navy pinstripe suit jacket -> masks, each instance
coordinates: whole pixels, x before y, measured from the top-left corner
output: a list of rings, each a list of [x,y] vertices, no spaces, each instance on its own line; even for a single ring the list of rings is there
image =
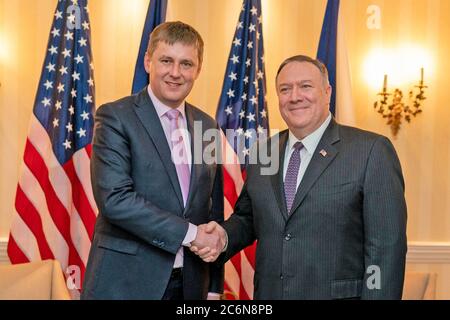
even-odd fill
[[[223,262],[257,239],[256,264],[254,282],[254,299],[261,299],[401,299],[407,246],[406,237],[407,210],[404,195],[404,183],[400,163],[393,146],[387,138],[376,134],[337,124],[333,119],[326,130],[298,188],[291,215],[287,214],[283,188],[283,158],[288,135],[287,129],[279,135],[279,143],[272,142],[272,147],[279,148],[279,169],[276,175],[262,175],[260,169],[264,166],[259,163],[248,167],[246,182],[236,205],[234,214],[223,225],[229,235],[228,251],[220,257]]]
[[[188,229],[188,222],[198,225],[212,221],[223,222],[223,194],[221,165],[201,163],[192,165],[190,191],[185,207],[175,168],[171,158],[171,152],[157,114],[146,88],[139,93],[102,106],[96,111],[95,131],[91,166],[93,191],[99,211],[85,277],[82,299],[161,299],[168,283],[174,263],[175,257]],[[183,279],[185,299],[205,299],[208,292],[223,292],[223,267],[206,263],[185,248]],[[193,138],[194,120],[202,123],[202,133],[208,129],[217,128],[217,123],[205,113],[186,103],[186,113],[188,128]],[[208,142],[202,142],[201,151],[207,146]]]

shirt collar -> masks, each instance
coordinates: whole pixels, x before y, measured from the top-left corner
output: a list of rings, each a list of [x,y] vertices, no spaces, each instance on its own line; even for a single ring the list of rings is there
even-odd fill
[[[174,109],[170,107],[161,102],[155,95],[152,90],[150,85],[147,86],[148,90],[147,89],[148,93],[152,101],[159,118],[161,118],[169,111]],[[185,101],[184,101],[175,109],[179,110],[179,111],[184,119],[186,118],[185,115]]]
[[[320,141],[326,129],[331,121],[332,117],[330,112],[328,116],[326,119],[319,128],[301,140],[297,139],[290,129],[289,131],[288,150],[289,152],[293,147],[296,142],[300,141],[303,145],[307,152],[311,155],[312,155]]]

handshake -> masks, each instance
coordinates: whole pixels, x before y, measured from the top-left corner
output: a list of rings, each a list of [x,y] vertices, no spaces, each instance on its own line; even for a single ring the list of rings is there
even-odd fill
[[[191,242],[190,250],[201,258],[204,262],[214,262],[223,251],[227,244],[227,235],[225,230],[215,221],[212,221],[207,224],[202,224],[197,227],[197,235],[194,241]]]

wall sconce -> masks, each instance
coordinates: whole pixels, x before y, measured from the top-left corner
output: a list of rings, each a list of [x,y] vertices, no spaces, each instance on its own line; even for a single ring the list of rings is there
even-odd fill
[[[424,83],[424,69],[422,66],[421,71],[421,76],[419,84],[414,86],[409,92],[409,101],[411,104],[403,102],[403,92],[397,88],[394,89],[393,93],[389,93],[387,85],[388,77],[386,73],[384,76],[383,90],[376,95],[379,96],[378,100],[374,103],[374,107],[377,112],[381,114],[383,118],[387,118],[387,125],[391,126],[391,131],[395,139],[400,129],[403,119],[410,123],[413,115],[413,117],[422,112],[421,108],[424,100],[426,99],[425,94],[425,90],[427,87]]]

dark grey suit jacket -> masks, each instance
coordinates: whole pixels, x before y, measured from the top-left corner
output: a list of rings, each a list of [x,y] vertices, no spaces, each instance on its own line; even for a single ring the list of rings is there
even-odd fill
[[[223,222],[223,194],[221,165],[193,164],[191,171],[191,185],[186,207],[184,205],[175,167],[171,159],[171,152],[156,111],[145,87],[140,93],[102,106],[96,111],[95,130],[91,167],[93,191],[99,210],[96,226],[83,286],[82,299],[161,299],[168,283],[177,251],[180,247],[187,231],[189,222],[198,225],[213,220]],[[223,292],[223,267],[205,263],[186,248],[184,254],[184,299],[205,299],[208,292]],[[216,122],[204,112],[186,103],[186,115],[192,143],[190,149],[194,150],[194,121],[202,122],[202,131],[217,127]],[[208,143],[204,142],[200,147],[205,148]]]
[[[388,139],[382,136],[354,128],[338,125],[333,119],[318,145],[296,194],[291,215],[287,213],[283,188],[283,158],[289,131],[280,133],[279,154],[280,167],[278,174],[270,176],[261,175],[261,164],[249,165],[247,173],[247,179],[236,205],[234,214],[223,224],[229,236],[228,250],[221,258],[226,260],[257,239],[256,264],[254,282],[254,299],[336,299],[351,298],[374,299],[400,299],[402,295],[406,250],[406,224],[407,216],[404,195],[404,184],[400,164],[394,148]],[[320,150],[326,150],[326,156],[321,155]]]

